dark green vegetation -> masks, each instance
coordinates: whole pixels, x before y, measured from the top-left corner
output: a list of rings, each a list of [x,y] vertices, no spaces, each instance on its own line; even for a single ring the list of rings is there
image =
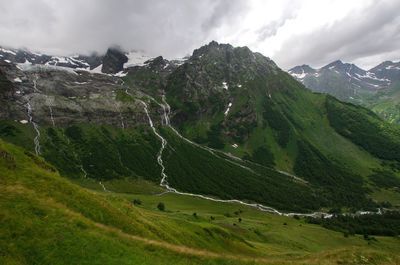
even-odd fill
[[[207,150],[201,149],[182,140],[170,131],[163,130],[170,147],[165,152],[164,159],[166,163],[166,172],[169,177],[168,181],[171,185],[179,190],[189,192],[201,194],[206,194],[225,199],[236,199],[253,201],[258,202],[281,209],[296,211],[305,211],[319,208],[321,199],[317,197],[308,185],[294,181],[291,177],[281,174],[269,168],[254,167],[250,165],[243,164],[249,168],[243,168],[233,163],[234,160],[226,160],[216,154],[212,154]]]
[[[178,190],[195,193],[210,195],[225,199],[239,199],[251,202],[259,202],[283,210],[304,212],[325,207],[343,206],[368,209],[375,205],[365,197],[366,192],[362,185],[361,177],[347,174],[307,143],[299,143],[299,155],[295,165],[295,172],[306,179],[309,184],[296,181],[290,177],[278,173],[271,169],[240,162],[249,169],[243,168],[220,155],[215,155],[194,145],[190,144],[178,137],[171,130],[163,130],[164,135],[169,142],[164,157],[169,183]],[[50,127],[41,129],[41,136],[42,154],[50,162],[64,175],[72,178],[87,177],[103,180],[130,177],[134,179],[145,179],[158,183],[160,179],[160,169],[156,162],[156,155],[160,147],[159,141],[150,130],[142,128],[125,130],[104,126],[75,125],[63,129]],[[33,150],[33,132],[29,125],[22,125],[11,122],[2,122],[0,128],[0,133],[4,138]],[[259,148],[250,160],[269,166],[273,161],[269,149]]]
[[[320,200],[306,184],[294,181],[291,177],[278,173],[272,169],[259,167],[246,169],[228,159],[213,154],[183,140],[170,130],[162,130],[169,144],[164,154],[164,159],[169,183],[179,190],[195,193],[211,195],[226,199],[241,199],[253,202],[259,202],[285,210],[300,211],[306,211],[318,209]],[[160,147],[160,142],[149,129],[124,130],[102,126],[75,125],[63,129],[43,128],[41,136],[42,154],[50,162],[64,175],[72,178],[87,177],[100,180],[121,179],[128,177],[135,179],[144,179],[159,183],[160,179],[160,168],[156,161],[156,155]],[[5,122],[0,124],[0,133],[4,138],[17,143],[19,138],[26,138],[32,142],[26,142],[26,148],[33,149],[32,130],[28,124],[24,126],[13,122]]]
[[[315,218],[307,218],[307,223],[317,224],[321,225],[326,228],[342,232],[349,235],[359,234],[364,235],[373,235],[392,236],[396,236],[400,234],[400,212],[386,212],[381,215],[368,215],[348,216],[338,215],[332,218],[319,219]]]
[[[396,254],[399,250],[398,238],[376,237],[377,241],[369,245],[359,236],[344,238],[342,234],[292,218],[266,214],[237,204],[224,204],[170,194],[161,197],[147,194],[138,194],[126,195],[114,193],[101,193],[85,189],[64,179],[44,160],[12,145],[0,141],[0,263],[5,264],[179,264],[329,264],[352,260],[357,264],[364,259],[373,260],[375,264],[395,264],[400,262]],[[157,204],[161,200],[168,206],[165,211],[157,211]],[[130,202],[135,198],[141,201],[141,205],[134,205]],[[106,187],[112,182],[104,181]]]
[[[360,107],[350,104],[343,103],[330,96],[326,100],[326,105],[328,113],[328,117],[331,125],[336,131],[345,137],[349,138],[353,142],[359,145],[372,154],[380,158],[388,160],[394,160],[400,162],[400,130],[398,126],[385,123],[372,112]]]
[[[294,167],[295,173],[306,178],[310,183],[314,183],[317,187],[321,187],[321,193],[326,196],[326,201],[322,203],[322,206],[332,206],[332,202],[335,206],[339,206],[347,205],[358,209],[363,208],[367,208],[377,206],[371,201],[366,199],[365,194],[367,191],[363,186],[363,179],[359,176],[345,171],[337,164],[327,158],[319,151],[309,143],[305,142],[299,142],[298,144],[299,152]]]
[[[261,146],[254,151],[252,156],[251,157],[247,155],[246,155],[243,157],[244,159],[252,161],[261,165],[272,167],[275,166],[274,157],[273,153],[271,151],[268,147]]]
[[[274,101],[268,100],[264,102],[263,117],[267,123],[263,126],[269,126],[275,131],[274,134],[278,144],[282,147],[286,147],[290,140],[291,127],[289,122],[283,113],[279,111],[277,106],[273,106],[275,105]]]
[[[377,187],[382,188],[395,188],[399,189],[400,187],[400,179],[390,171],[377,171],[370,175],[369,178]]]
[[[10,110],[10,103],[7,99],[13,94],[13,90],[12,83],[6,77],[4,73],[0,69],[0,119],[8,119],[10,115],[9,116]]]
[[[165,204],[161,202],[159,204],[158,202],[157,208],[161,211],[165,211]]]
[[[42,155],[59,170],[62,175],[73,178],[84,177],[82,176],[103,180],[129,176],[137,178],[143,178],[157,182],[160,170],[155,162],[155,157],[159,148],[159,144],[158,140],[148,128],[139,129],[141,128],[123,130],[107,126],[79,125],[74,125],[64,129],[51,127],[41,128],[41,136],[40,140],[42,148]],[[14,122],[0,122],[0,136],[4,139],[22,146],[29,150],[33,150],[33,132],[29,125],[23,126]]]

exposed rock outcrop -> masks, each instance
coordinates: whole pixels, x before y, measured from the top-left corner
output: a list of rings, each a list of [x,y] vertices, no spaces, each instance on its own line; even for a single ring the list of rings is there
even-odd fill
[[[109,48],[106,54],[103,59],[103,63],[102,70],[103,73],[111,74],[115,74],[123,70],[123,66],[127,61],[128,63],[128,57],[118,48]]]

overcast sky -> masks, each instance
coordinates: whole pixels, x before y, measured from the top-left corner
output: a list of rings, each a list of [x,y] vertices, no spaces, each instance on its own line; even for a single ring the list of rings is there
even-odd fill
[[[285,69],[303,63],[318,67],[338,59],[348,62],[353,62],[364,68],[369,68],[385,60],[400,60],[400,0],[213,0],[49,0],[0,0],[0,45],[14,47],[24,47],[37,51],[60,55],[97,51],[102,53],[111,45],[119,45],[127,50],[136,49],[144,50],[151,55],[162,55],[167,58],[180,57],[191,53],[193,49],[213,40],[230,43],[236,46],[247,46],[271,58],[281,67]]]

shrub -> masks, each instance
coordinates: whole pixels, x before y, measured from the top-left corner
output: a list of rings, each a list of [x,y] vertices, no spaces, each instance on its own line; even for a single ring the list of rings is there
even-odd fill
[[[135,205],[141,205],[142,203],[143,202],[139,199],[135,199],[131,202]]]
[[[251,161],[258,163],[262,165],[269,166],[275,166],[274,157],[273,153],[267,148],[263,146],[261,146],[254,151],[252,157],[251,156]]]
[[[161,211],[165,211],[165,204],[163,202],[159,202],[157,206],[157,208]]]

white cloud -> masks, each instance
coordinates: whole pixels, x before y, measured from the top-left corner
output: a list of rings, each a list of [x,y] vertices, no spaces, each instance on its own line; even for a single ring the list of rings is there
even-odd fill
[[[172,57],[186,55],[196,48],[214,39],[220,42],[227,42],[239,46],[247,46],[272,58],[283,68],[305,63],[318,66],[337,59],[357,62],[366,67],[378,63],[383,59],[399,59],[391,57],[400,54],[399,42],[400,38],[400,1],[394,0],[240,0],[204,0],[200,1],[168,0],[161,1],[153,0],[84,0],[15,0],[0,2],[0,33],[2,45],[25,47],[36,50],[60,54],[95,51],[104,52],[109,45],[117,44],[126,49],[142,49],[153,55],[161,54],[167,57]]]

